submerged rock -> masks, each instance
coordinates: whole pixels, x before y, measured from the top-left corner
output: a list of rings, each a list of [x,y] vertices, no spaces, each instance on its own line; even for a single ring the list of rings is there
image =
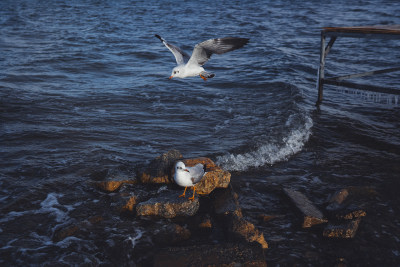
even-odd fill
[[[171,247],[163,249],[154,257],[154,266],[166,267],[185,266],[250,266],[267,266],[263,250],[257,245],[247,244],[225,243],[227,244],[207,245],[197,245],[185,247]]]
[[[327,207],[328,214],[332,219],[339,220],[351,220],[357,218],[366,216],[366,211],[358,206],[354,204],[351,204],[347,205],[341,205],[337,207],[334,209],[328,209],[330,206]]]
[[[173,218],[179,216],[191,216],[195,215],[199,208],[199,201],[197,197],[192,201],[187,198],[179,198],[179,192],[175,191],[163,191],[159,196],[152,198],[145,202],[140,203],[136,205],[136,209],[137,215],[142,216],[157,216],[167,218]]]
[[[124,184],[135,184],[138,182],[135,180],[112,180],[108,181],[105,181],[95,182],[96,186],[100,189],[107,192],[113,192],[117,190]]]
[[[98,223],[104,220],[103,217],[99,216],[92,216],[94,217],[89,217],[88,219],[78,223],[73,224],[63,227],[57,229],[54,233],[52,238],[53,242],[58,242],[63,240],[68,237],[77,235],[83,231],[90,229],[93,225]]]
[[[174,165],[177,160],[182,159],[181,153],[177,150],[170,150],[151,161],[147,167],[140,168],[138,172],[138,177],[142,183],[171,183],[173,179],[172,173],[171,173],[174,168]]]
[[[325,219],[321,211],[317,209],[311,201],[303,194],[297,191],[288,188],[284,188],[283,190],[284,192],[291,200],[302,214],[303,216],[303,220],[302,227],[304,228],[308,228],[318,224],[325,223],[329,220]]]
[[[325,237],[334,238],[354,238],[355,235],[357,231],[361,218],[358,218],[353,220],[342,222],[344,223],[336,224],[331,224],[331,223],[326,226],[323,232],[323,236]]]

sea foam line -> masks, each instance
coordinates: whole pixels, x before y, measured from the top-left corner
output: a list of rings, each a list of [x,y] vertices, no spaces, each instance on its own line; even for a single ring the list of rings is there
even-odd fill
[[[282,137],[281,142],[269,143],[259,146],[256,150],[241,154],[228,154],[217,157],[217,164],[226,170],[235,171],[244,171],[252,167],[259,167],[268,164],[273,165],[274,163],[286,160],[291,156],[301,151],[311,134],[311,129],[313,125],[313,122],[310,116],[306,115],[304,118],[304,123],[299,125],[295,128],[288,131],[288,135]],[[289,117],[287,124],[292,124],[293,117]]]

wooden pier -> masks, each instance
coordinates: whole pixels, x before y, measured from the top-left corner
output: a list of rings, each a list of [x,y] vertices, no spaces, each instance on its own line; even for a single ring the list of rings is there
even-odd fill
[[[323,88],[324,84],[348,87],[356,89],[391,94],[400,94],[400,90],[378,86],[366,85],[344,81],[347,79],[355,78],[392,72],[400,71],[400,66],[394,66],[391,68],[380,70],[375,70],[361,73],[325,78],[325,74],[324,74],[326,58],[334,43],[338,37],[367,38],[400,39],[400,25],[385,25],[383,26],[371,26],[349,27],[324,27],[321,34],[320,63],[318,73],[317,87],[318,89],[318,99],[316,104],[318,107],[321,103],[323,98]],[[326,37],[330,37],[331,38],[326,46]]]

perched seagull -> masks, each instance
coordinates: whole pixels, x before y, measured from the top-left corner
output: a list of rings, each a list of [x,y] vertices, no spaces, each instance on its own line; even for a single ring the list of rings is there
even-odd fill
[[[176,163],[175,168],[175,172],[174,179],[176,183],[180,186],[185,187],[184,193],[178,197],[185,197],[185,194],[187,187],[193,187],[193,196],[188,199],[193,200],[194,200],[195,192],[195,185],[201,180],[205,173],[203,164],[198,164],[193,167],[186,167],[184,163],[180,161]]]
[[[221,54],[238,49],[242,47],[248,43],[249,39],[245,38],[230,37],[211,39],[200,43],[195,46],[192,53],[191,57],[178,47],[166,42],[163,38],[156,34],[155,36],[172,52],[175,57],[178,66],[173,69],[170,79],[174,77],[181,78],[191,77],[199,75],[205,82],[209,78],[213,78],[215,74],[206,72],[202,66],[208,61],[213,53],[217,54]]]

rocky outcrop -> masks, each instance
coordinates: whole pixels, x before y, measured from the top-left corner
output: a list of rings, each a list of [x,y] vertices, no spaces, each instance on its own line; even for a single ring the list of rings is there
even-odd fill
[[[327,225],[324,229],[323,234],[324,237],[335,238],[354,238],[355,234],[356,234],[361,218],[358,218],[353,220],[349,220],[339,223],[331,223]]]
[[[151,161],[148,166],[139,168],[138,174],[137,174],[139,178],[142,183],[172,183],[173,179],[172,171],[174,167],[175,162],[182,158],[181,153],[177,150],[171,150],[158,157]]]
[[[192,201],[187,198],[179,198],[179,192],[175,191],[164,191],[158,196],[136,205],[136,209],[137,215],[142,216],[155,216],[167,218],[173,218],[179,216],[192,216],[196,213],[199,208],[199,201],[197,197]]]
[[[339,190],[332,195],[328,201],[326,209],[331,222],[324,228],[323,235],[324,237],[333,238],[354,238],[358,229],[362,217],[366,216],[366,211],[362,208],[363,204],[362,198],[365,197],[375,196],[376,192],[373,188],[352,186],[345,188]]]
[[[265,239],[263,233],[258,230],[255,226],[255,225],[241,217],[235,216],[237,215],[234,215],[230,216],[230,221],[229,230],[231,235],[236,238],[243,239],[248,242],[256,242],[260,244],[263,249],[264,249],[268,248],[268,244]]]
[[[227,171],[225,171],[215,164],[211,159],[204,157],[188,159],[182,160],[185,166],[191,167],[199,163],[204,165],[206,173],[198,184],[196,184],[196,192],[201,195],[207,195],[217,188],[227,188],[230,183],[231,174]],[[174,175],[174,169],[171,174]]]
[[[238,196],[233,190],[232,186],[230,185],[227,190],[222,190],[215,192],[214,197],[214,211],[216,215],[222,217],[223,221],[225,222],[227,233],[230,239],[235,240],[250,242],[256,242],[260,244],[263,249],[268,248],[268,244],[265,239],[263,233],[258,230],[255,225],[248,221],[243,218],[242,211],[239,204],[238,200]]]

